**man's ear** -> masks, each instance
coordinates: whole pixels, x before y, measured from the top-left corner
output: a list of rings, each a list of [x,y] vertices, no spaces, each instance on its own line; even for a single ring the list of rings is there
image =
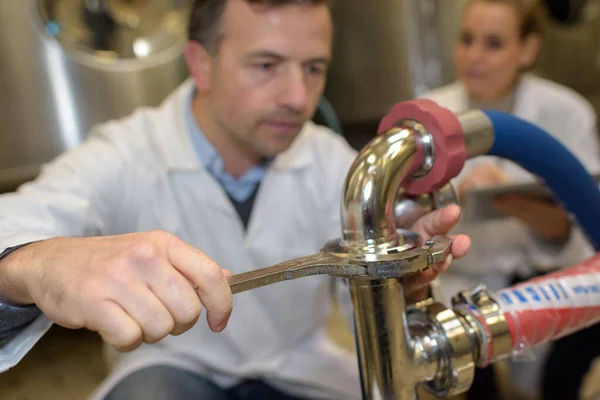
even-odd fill
[[[200,93],[211,89],[211,63],[212,57],[203,45],[195,41],[188,41],[185,50],[185,57],[189,72],[194,80],[196,88]]]
[[[537,60],[541,51],[542,43],[542,38],[540,34],[536,33],[529,34],[524,40],[522,53],[521,58],[521,64],[522,68],[527,69],[533,67]]]

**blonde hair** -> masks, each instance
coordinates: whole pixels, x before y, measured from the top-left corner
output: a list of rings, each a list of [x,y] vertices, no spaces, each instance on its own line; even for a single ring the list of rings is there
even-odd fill
[[[538,0],[468,0],[465,9],[475,3],[484,2],[482,3],[501,4],[513,7],[516,11],[519,18],[520,36],[523,40],[533,33],[542,35],[546,19],[546,10],[543,4]]]

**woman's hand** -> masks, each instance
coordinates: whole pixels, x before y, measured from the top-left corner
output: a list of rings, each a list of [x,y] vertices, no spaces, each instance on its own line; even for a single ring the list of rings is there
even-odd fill
[[[566,212],[558,205],[546,201],[534,199],[526,196],[512,195],[506,195],[496,199],[494,203],[495,207],[504,215],[517,218],[536,232],[540,236],[544,239],[550,241],[559,241],[564,240],[569,236],[571,229],[571,222]]]
[[[463,178],[457,186],[457,190],[459,198],[463,199],[468,192],[474,189],[509,183],[510,179],[496,164],[489,162],[480,165],[474,168]]]
[[[411,303],[422,300],[428,297],[428,292],[429,284],[441,273],[446,271],[453,260],[463,257],[468,253],[471,245],[471,241],[469,237],[465,235],[451,236],[452,240],[451,253],[448,257],[445,262],[436,265],[424,272],[404,278],[404,283],[407,301]],[[460,216],[460,207],[456,205],[452,205],[430,213],[420,218],[411,229],[421,235],[425,241],[435,235],[445,235],[458,223]]]

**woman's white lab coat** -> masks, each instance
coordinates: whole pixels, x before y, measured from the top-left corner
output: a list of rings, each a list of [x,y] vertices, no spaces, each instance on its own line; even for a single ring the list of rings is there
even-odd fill
[[[184,107],[189,107],[190,82],[186,82],[157,109],[143,109],[124,119],[100,125],[83,146],[62,156],[47,166],[38,180],[21,188],[19,193],[0,196],[0,250],[29,241],[64,235],[108,235],[159,229],[172,233],[203,251],[220,265],[237,274],[302,256],[318,253],[326,241],[341,236],[339,203],[346,174],[357,153],[342,138],[324,128],[308,123],[290,149],[278,156],[260,187],[247,231],[220,185],[202,168],[193,151],[184,119]],[[326,334],[326,323],[331,311],[330,277],[316,276],[254,290],[234,296],[234,311],[227,328],[220,334],[211,333],[204,318],[182,336],[170,336],[155,345],[146,345],[124,356],[98,395],[124,375],[151,364],[167,364],[200,372],[224,385],[233,385],[239,379],[259,377],[290,393],[306,397],[360,398],[360,386],[356,356],[333,344]],[[50,325],[42,317],[0,352],[0,367],[6,369],[25,353]]]
[[[439,281],[449,284],[455,277],[453,272],[467,278],[468,285],[475,282],[468,277],[478,278],[491,274],[500,273],[504,275],[512,273],[525,266],[532,265],[545,269],[568,266],[591,256],[591,248],[579,230],[575,229],[568,242],[562,246],[551,245],[542,241],[520,222],[508,219],[474,224],[461,224],[454,230],[467,233],[472,236],[473,248],[465,258],[455,262],[450,273],[443,276]],[[584,98],[567,88],[550,81],[531,75],[524,75],[516,89],[513,114],[543,128],[555,137],[580,159],[583,164],[593,173],[600,172],[600,155],[595,113],[592,107]],[[457,82],[433,91],[425,96],[456,113],[460,113],[469,109],[468,97],[462,85]],[[458,183],[470,169],[483,162],[493,161],[516,182],[534,181],[534,176],[510,161],[499,159],[495,157],[485,156],[468,161],[462,172],[454,181]],[[454,288],[449,294],[455,294]]]
[[[455,262],[448,273],[439,278],[434,291],[440,299],[446,302],[456,293],[482,282],[494,290],[508,285],[508,275],[518,271],[529,272],[534,267],[544,270],[569,266],[585,259],[593,254],[593,250],[578,228],[573,229],[568,241],[562,245],[551,245],[542,241],[526,227],[514,219],[503,219],[473,224],[459,223],[454,231],[470,235],[473,242],[472,250],[465,258]],[[577,156],[592,173],[600,172],[600,155],[595,113],[591,105],[581,96],[568,88],[547,80],[528,74],[522,77],[515,91],[513,114],[544,128]],[[469,109],[469,100],[463,85],[457,82],[433,91],[425,96],[456,113]],[[456,184],[472,168],[482,162],[493,161],[516,182],[534,181],[534,176],[513,163],[493,157],[479,157],[468,162],[456,180]]]

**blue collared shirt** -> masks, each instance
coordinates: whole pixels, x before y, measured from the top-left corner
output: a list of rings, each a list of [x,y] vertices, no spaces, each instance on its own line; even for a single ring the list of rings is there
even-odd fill
[[[194,92],[192,89],[192,93],[186,112],[186,124],[197,156],[201,164],[221,185],[229,196],[239,203],[246,201],[254,192],[257,186],[262,180],[266,174],[268,169],[268,163],[254,166],[244,174],[241,178],[237,179],[224,171],[224,164],[223,160],[215,148],[207,139],[196,122],[192,109],[192,100]]]

